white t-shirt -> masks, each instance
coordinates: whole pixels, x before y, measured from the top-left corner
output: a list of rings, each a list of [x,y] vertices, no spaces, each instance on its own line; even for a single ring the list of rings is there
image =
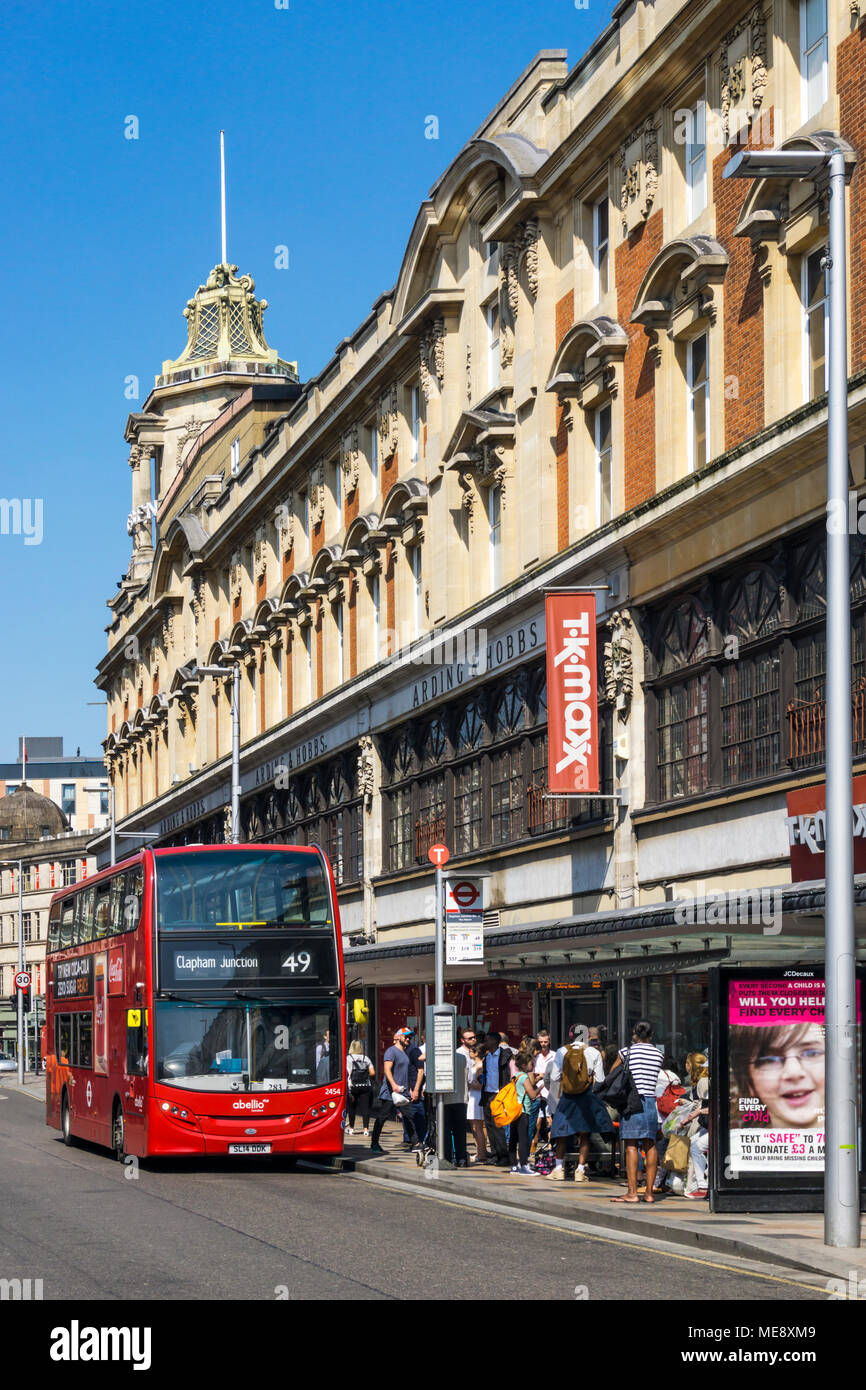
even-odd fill
[[[556,1055],[552,1049],[548,1051],[546,1058],[541,1051],[536,1056],[533,1065],[533,1069],[535,1076],[543,1078],[548,1065],[553,1061]],[[548,1088],[542,1083],[540,1091],[542,1098],[546,1099],[548,1095]]]

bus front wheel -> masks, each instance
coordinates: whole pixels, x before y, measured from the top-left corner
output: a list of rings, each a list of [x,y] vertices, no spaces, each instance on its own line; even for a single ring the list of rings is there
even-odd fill
[[[119,1099],[115,1098],[112,1121],[112,1148],[114,1156],[118,1161],[123,1162],[125,1158],[125,1129],[122,1105]]]
[[[61,1131],[63,1142],[67,1147],[71,1147],[73,1143],[73,1138],[71,1130],[71,1116],[68,1095],[64,1089],[61,1104]]]

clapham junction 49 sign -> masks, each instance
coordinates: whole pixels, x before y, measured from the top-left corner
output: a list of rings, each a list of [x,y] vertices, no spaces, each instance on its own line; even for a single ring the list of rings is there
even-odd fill
[[[599,792],[598,721],[598,693],[596,647],[596,604],[594,592],[550,593],[545,598],[548,713],[548,786],[552,793],[590,795]]]

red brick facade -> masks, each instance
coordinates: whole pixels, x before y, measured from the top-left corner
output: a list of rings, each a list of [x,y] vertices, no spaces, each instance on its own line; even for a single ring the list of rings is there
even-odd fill
[[[398,452],[396,449],[391,458],[387,463],[383,463],[380,469],[381,495],[382,503],[393,485],[397,481],[398,473]]]
[[[858,28],[841,43],[837,50],[837,77],[839,96],[841,133],[857,150],[858,162],[850,187],[849,292],[850,299],[850,347],[849,370],[852,374],[866,367],[866,259],[863,254],[863,246],[866,235],[866,114],[866,14]]]
[[[624,509],[629,509],[652,495],[656,488],[655,439],[655,368],[648,338],[642,326],[630,322],[635,299],[644,275],[663,245],[663,216],[659,211],[620,244],[616,251],[617,310],[619,322],[629,336],[629,347],[624,358]]]
[[[723,172],[731,153],[725,149],[712,164],[712,175],[717,237],[729,255],[729,265],[724,282],[724,400],[725,424],[724,449],[732,448],[761,429],[765,422],[764,383],[764,334],[763,287],[759,271],[759,256],[753,253],[749,239],[732,235],[751,184],[745,181],[723,179]],[[757,124],[756,129],[771,136],[768,141],[749,139],[749,147],[759,147],[773,143],[771,134],[773,115],[772,109]],[[770,131],[766,130],[765,122],[769,117]],[[721,448],[713,448],[713,453],[723,452]]]

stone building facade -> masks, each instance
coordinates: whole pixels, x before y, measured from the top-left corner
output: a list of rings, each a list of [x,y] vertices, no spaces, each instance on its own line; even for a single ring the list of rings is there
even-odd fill
[[[19,928],[23,939],[25,965],[32,975],[33,1013],[44,1019],[45,963],[49,907],[54,891],[86,877],[95,867],[95,859],[87,850],[91,831],[74,828],[60,806],[25,781],[0,797],[0,1051],[14,1051],[16,1028],[15,1009],[10,1002],[14,994],[14,976],[19,967]],[[19,922],[19,872],[21,917]]]
[[[166,844],[223,839],[229,794],[230,684],[195,672],[196,665],[241,663],[242,838],[322,843],[336,867],[351,977],[376,993],[378,1033],[420,1011],[433,976],[430,842],[445,840],[459,869],[488,869],[485,965],[452,970],[448,989],[464,1015],[514,1035],[540,1021],[607,1020],[619,1029],[648,1011],[675,1051],[706,1042],[706,968],[713,960],[804,960],[821,947],[821,885],[794,892],[786,824],[787,794],[822,780],[827,194],[811,183],[721,181],[726,162],[744,144],[846,149],[850,168],[850,483],[859,493],[866,482],[866,287],[861,250],[866,232],[866,8],[846,0],[767,0],[751,5],[625,0],[591,50],[570,69],[564,51],[540,52],[506,93],[420,205],[397,279],[317,376],[305,382],[265,344],[252,279],[219,265],[188,306],[189,343],[127,425],[133,481],[132,560],[115,596],[98,681],[109,702],[106,750],[122,825]],[[545,588],[599,585],[603,791],[614,800],[573,803],[546,799]],[[781,893],[783,930],[769,935],[760,919],[685,921],[677,904],[705,893]],[[866,765],[863,712],[866,575],[861,536],[853,537],[855,755]]]

